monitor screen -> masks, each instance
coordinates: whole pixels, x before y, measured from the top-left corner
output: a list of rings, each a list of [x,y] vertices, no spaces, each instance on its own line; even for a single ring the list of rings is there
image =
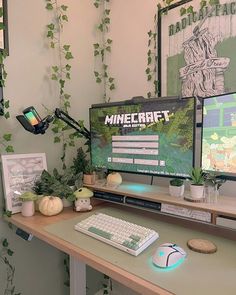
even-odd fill
[[[218,171],[220,175],[225,178],[232,178],[236,180],[236,93],[230,93],[207,98],[203,99],[203,118],[202,141],[202,169],[209,171]]]
[[[117,171],[156,175],[161,176],[188,177],[193,166],[194,160],[195,109],[195,98],[173,99],[165,99],[157,98],[155,99],[144,99],[140,102],[125,101],[116,104],[96,105],[90,108],[91,151],[92,164],[97,167]]]

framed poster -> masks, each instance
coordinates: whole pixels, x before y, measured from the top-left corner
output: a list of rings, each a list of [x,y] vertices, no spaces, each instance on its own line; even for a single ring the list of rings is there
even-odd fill
[[[47,169],[46,158],[45,153],[39,153],[35,154],[15,154],[3,155],[1,156],[2,166],[3,185],[5,198],[6,210],[16,213],[21,211],[21,202],[18,197],[24,192],[28,191],[32,191],[35,181],[40,177],[42,171]]]
[[[0,50],[4,49],[8,52],[7,53],[9,52],[8,34],[8,27],[7,10],[7,0],[0,0]]]
[[[158,14],[158,71],[160,87],[159,96],[178,96],[187,97],[191,96],[200,97],[207,97],[229,92],[234,92],[236,89],[236,58],[235,54],[236,42],[236,3],[229,0],[219,0],[218,4],[208,5],[214,1],[206,1],[184,0],[171,5],[167,8],[160,10]]]

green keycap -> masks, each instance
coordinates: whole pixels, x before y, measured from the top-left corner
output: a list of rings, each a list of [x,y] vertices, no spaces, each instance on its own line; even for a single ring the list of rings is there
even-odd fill
[[[112,234],[108,232],[107,232],[95,227],[89,227],[88,230],[89,231],[98,235],[105,238],[110,240],[112,236]]]
[[[137,243],[141,238],[141,237],[137,235],[133,235],[133,234],[128,238],[130,238],[136,241]]]

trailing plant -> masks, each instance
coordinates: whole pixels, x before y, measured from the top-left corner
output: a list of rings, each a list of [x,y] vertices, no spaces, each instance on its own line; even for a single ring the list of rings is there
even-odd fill
[[[15,267],[11,264],[10,259],[10,257],[12,257],[14,253],[9,246],[7,239],[3,239],[1,245],[2,246],[0,250],[0,261],[5,265],[6,269],[6,284],[5,289],[3,295],[10,295],[8,294],[17,295],[21,295],[21,293],[16,293],[15,288],[14,282],[13,281],[15,273]]]
[[[10,143],[12,139],[12,134],[10,133],[7,133],[0,135],[0,152],[4,151],[5,152],[13,152],[14,150],[13,146]],[[1,49],[0,52],[0,87],[5,87],[5,82],[7,77],[7,73],[5,69],[4,62],[8,54],[6,49]],[[10,105],[9,100],[3,100],[3,98],[0,102],[0,115],[4,117],[5,119],[9,119],[10,117],[10,113],[8,110]],[[0,17],[2,20],[3,16],[3,7],[0,7]],[[4,24],[1,20],[0,25],[0,30],[1,30],[5,29]]]
[[[52,12],[52,22],[47,25],[47,38],[49,42],[49,46],[54,50],[57,50],[58,58],[58,64],[51,66],[51,80],[55,81],[57,84],[59,96],[59,104],[60,108],[67,114],[71,105],[70,102],[71,96],[66,90],[66,82],[71,79],[71,66],[70,62],[73,57],[71,50],[71,45],[67,44],[62,44],[62,33],[64,24],[69,21],[67,13],[68,6],[61,4],[59,6],[59,1],[55,0],[46,0],[46,9]],[[66,152],[68,147],[75,147],[75,140],[83,136],[80,134],[58,118],[55,118],[52,125],[52,131],[54,134],[54,143],[62,143],[62,153],[61,158],[62,164],[62,168],[66,170]],[[83,126],[83,122],[79,121],[78,123]]]
[[[110,94],[115,88],[115,79],[110,75],[109,71],[109,67],[106,62],[106,58],[107,54],[111,53],[111,48],[113,41],[112,39],[105,37],[109,31],[110,21],[110,9],[107,7],[111,0],[94,0],[94,6],[101,9],[101,17],[100,22],[97,26],[97,31],[99,34],[99,38],[100,42],[93,44],[94,50],[94,55],[99,61],[100,69],[94,71],[95,78],[96,82],[103,85],[103,98],[104,102],[109,102],[111,99]]]
[[[72,168],[75,174],[82,172],[84,172],[86,168],[89,164],[89,159],[88,161],[87,156],[86,154],[81,147],[77,150],[76,158],[75,156],[73,159],[73,164],[71,168]]]
[[[55,175],[51,175],[50,173],[45,170],[44,170],[41,175],[39,180],[36,181],[34,187],[32,188],[34,192],[38,195],[55,196],[62,198],[69,198],[73,195],[74,191],[68,184],[61,182],[61,178],[57,180],[58,173],[55,169],[54,171]]]

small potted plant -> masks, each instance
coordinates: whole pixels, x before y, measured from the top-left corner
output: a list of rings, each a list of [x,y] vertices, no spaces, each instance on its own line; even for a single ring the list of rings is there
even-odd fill
[[[95,169],[90,163],[85,167],[83,175],[83,183],[87,185],[94,185],[95,183],[96,174],[95,173]]]
[[[28,217],[33,216],[35,212],[35,205],[34,201],[38,200],[37,199],[37,195],[31,192],[25,192],[19,197],[22,202],[21,213],[23,216]]]
[[[169,188],[169,192],[171,196],[176,197],[182,197],[184,193],[184,181],[181,179],[175,178],[170,180]]]
[[[200,200],[204,198],[204,174],[202,169],[198,167],[196,167],[192,169],[191,174],[190,173],[191,179],[190,190],[192,199]]]
[[[205,194],[206,202],[211,203],[215,203],[218,201],[219,189],[221,186],[226,180],[221,178],[220,179],[220,175],[218,175],[216,171],[210,171],[208,172],[204,172],[204,179],[205,185],[204,183],[205,189]]]

